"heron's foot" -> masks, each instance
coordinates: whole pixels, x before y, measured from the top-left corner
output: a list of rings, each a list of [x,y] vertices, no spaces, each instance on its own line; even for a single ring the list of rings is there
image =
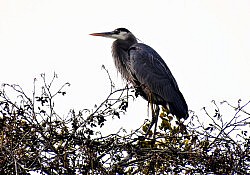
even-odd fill
[[[144,137],[146,138],[149,134],[151,135],[153,134],[149,132],[152,132],[151,129],[155,123],[155,120],[152,120],[149,125],[146,132]]]

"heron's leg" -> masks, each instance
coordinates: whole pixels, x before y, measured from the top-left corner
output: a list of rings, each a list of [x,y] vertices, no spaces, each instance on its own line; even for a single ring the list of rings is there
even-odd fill
[[[152,119],[149,126],[145,135],[146,138],[149,133],[154,123],[154,119],[153,115],[154,117],[154,112],[152,100],[152,95],[153,94],[149,93],[148,98],[148,102],[149,102],[152,113]]]
[[[159,106],[157,105],[155,105],[156,106],[154,110],[154,103],[153,105],[152,101],[152,97],[150,94],[149,99],[149,101],[152,113],[152,119],[145,135],[146,138],[151,129],[154,124],[155,124],[155,130],[154,128],[153,139],[155,136],[156,131],[157,127],[157,124],[159,112]]]
[[[157,125],[159,114],[160,109],[158,105],[155,105],[156,107],[153,113],[154,113],[154,116],[153,115],[152,118],[153,121],[154,120],[155,125],[153,136],[153,139],[155,139],[155,135],[157,127]],[[154,119],[153,120],[153,118],[154,117]]]

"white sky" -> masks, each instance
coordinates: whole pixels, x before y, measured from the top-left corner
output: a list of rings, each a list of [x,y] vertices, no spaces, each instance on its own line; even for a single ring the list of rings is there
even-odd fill
[[[138,1],[128,0],[124,1],[112,0],[99,1],[95,0],[88,1],[78,0],[0,0],[0,83],[18,83],[31,94],[33,78],[39,77],[40,72],[52,77],[54,70],[59,76],[59,83],[69,82],[73,85],[68,89],[66,97],[60,98],[60,108],[65,109],[64,114],[71,108],[83,109],[93,107],[95,103],[101,102],[109,93],[109,80],[101,67],[102,63],[108,68],[113,79],[118,87],[123,87],[120,78],[116,73],[111,55],[111,48],[112,40],[103,38],[89,36],[88,33],[110,31],[119,27],[124,27],[130,30],[143,42],[154,48],[164,59],[174,75],[190,109],[195,110],[198,114],[203,106],[209,106],[211,100],[227,100],[234,103],[240,98],[246,101],[250,99],[250,83],[249,79],[250,69],[250,1],[246,0],[184,0],[180,1],[166,0],[150,1],[142,0]],[[130,113],[120,120],[116,120],[118,128],[126,122],[134,129],[144,121],[147,108],[145,101],[137,99],[136,102],[130,102]]]

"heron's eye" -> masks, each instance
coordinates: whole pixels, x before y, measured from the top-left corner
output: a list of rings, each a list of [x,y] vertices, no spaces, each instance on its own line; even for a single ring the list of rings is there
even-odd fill
[[[116,29],[115,31],[114,29],[114,34],[119,34],[120,32],[120,31]]]

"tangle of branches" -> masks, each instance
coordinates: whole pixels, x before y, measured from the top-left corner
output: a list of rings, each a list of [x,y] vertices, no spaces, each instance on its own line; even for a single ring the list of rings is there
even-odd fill
[[[241,99],[234,105],[226,101],[219,103],[212,100],[213,111],[209,111],[204,107],[204,116],[196,116],[194,112],[190,112],[190,118],[184,122],[176,122],[172,116],[162,109],[156,133],[150,132],[148,137],[144,137],[146,131],[149,124],[147,122],[136,128],[130,134],[121,129],[105,136],[101,133],[100,128],[104,126],[108,120],[117,120],[125,114],[129,104],[135,97],[133,88],[126,87],[122,89],[116,89],[110,77],[110,92],[100,105],[96,106],[92,109],[85,109],[78,111],[71,109],[67,115],[63,117],[57,114],[55,110],[55,96],[66,95],[66,89],[69,83],[64,84],[55,91],[53,91],[57,77],[56,73],[49,82],[43,73],[40,78],[34,81],[34,89],[31,95],[27,93],[18,85],[3,84],[0,94],[0,174],[28,174],[35,172],[43,174],[167,174],[250,174],[250,139],[249,135],[250,117],[250,111],[247,111],[250,101],[244,103]],[[229,112],[225,114],[221,113],[220,108],[224,108]],[[42,86],[37,87],[36,81],[42,82]],[[202,122],[202,118],[207,119]]]

